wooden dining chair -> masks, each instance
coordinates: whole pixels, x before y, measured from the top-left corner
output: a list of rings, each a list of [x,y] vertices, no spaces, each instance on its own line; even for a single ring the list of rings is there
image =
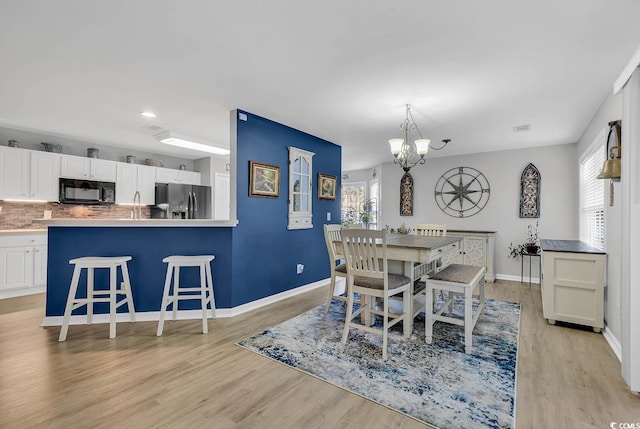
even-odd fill
[[[398,322],[403,322],[404,337],[409,337],[410,321],[411,279],[403,275],[388,273],[386,230],[342,230],[342,237],[343,249],[347,271],[347,311],[342,339],[342,343],[346,344],[350,328],[354,328],[377,334],[382,334],[383,338],[382,352],[383,360],[387,359],[388,330]],[[403,301],[403,309],[401,314],[389,313],[389,298],[401,294]],[[368,317],[361,317],[362,323],[358,323],[353,320],[361,315],[380,315],[383,319],[383,325],[382,330],[370,325]],[[353,312],[354,296],[355,292],[361,295],[360,307],[357,311]],[[382,298],[383,311],[378,310],[373,303],[372,297]]]
[[[416,235],[437,236],[447,236],[447,229],[446,224],[415,224],[414,228]]]
[[[325,308],[325,314],[328,313],[331,303],[335,299],[345,302],[347,297],[340,295],[335,295],[336,277],[347,278],[346,264],[342,262],[343,256],[337,249],[336,242],[341,241],[341,236],[342,226],[339,224],[324,224],[324,235],[329,257],[331,272],[331,279],[330,283],[329,294]]]

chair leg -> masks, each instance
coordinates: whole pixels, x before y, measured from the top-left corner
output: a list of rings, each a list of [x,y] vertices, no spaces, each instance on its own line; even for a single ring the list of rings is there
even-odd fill
[[[325,308],[324,314],[327,315],[332,302],[335,291],[336,280],[336,276],[334,271],[332,271],[331,276],[331,278],[329,290],[329,294]]]
[[[114,265],[109,268],[110,274],[110,279],[109,302],[110,306],[109,319],[110,328],[109,329],[109,338],[111,339],[116,337],[116,315],[117,281],[117,266]]]
[[[433,321],[432,317],[434,310],[433,305],[434,290],[427,283],[427,287],[425,291],[425,297],[426,301],[425,306],[425,341],[428,345],[432,343]]]
[[[177,313],[179,301],[178,296],[179,296],[178,292],[179,286],[180,270],[180,266],[174,266],[174,275],[173,294],[172,313],[173,321],[177,320]]]
[[[162,335],[165,316],[166,310],[168,306],[169,295],[172,275],[173,273],[173,268],[172,264],[168,264],[164,287],[163,296],[161,304],[161,308],[158,326],[157,331],[157,337]]]
[[[464,303],[465,307],[464,310],[465,315],[464,316],[465,346],[465,353],[471,353],[472,347],[472,337],[473,323],[472,304],[473,290],[469,287],[465,289],[464,298]]]
[[[123,281],[122,288],[125,295],[126,300],[130,316],[130,322],[136,322],[135,315],[135,309],[133,300],[132,295],[130,279],[127,264],[125,261],[121,266]]]
[[[207,304],[206,293],[206,270],[204,264],[201,264],[199,268],[200,274],[200,293],[202,312],[202,320],[203,334],[208,334]]]
[[[403,335],[406,339],[411,335],[413,328],[413,313],[414,315],[413,301],[414,301],[410,286],[403,294],[403,314],[404,312],[403,321]]]
[[[212,313],[212,317],[216,319],[216,310],[214,294],[211,269],[210,263],[206,263],[206,273],[209,291],[209,300],[211,307]]]
[[[382,354],[383,360],[387,361],[387,350],[389,322],[389,297],[385,297],[383,305],[383,314],[384,312],[383,321],[383,337]]]
[[[59,342],[65,341],[67,335],[70,318],[72,311],[79,280],[81,268],[75,266],[73,273],[66,305],[61,329],[59,337]]]
[[[92,324],[93,313],[93,309],[94,303],[93,304],[94,292],[94,267],[88,267],[87,270],[87,324],[90,325]]]
[[[349,279],[347,279],[347,306],[345,318],[345,322],[343,330],[342,343],[346,344],[349,332],[349,329],[352,317],[353,309],[353,297],[352,288]]]

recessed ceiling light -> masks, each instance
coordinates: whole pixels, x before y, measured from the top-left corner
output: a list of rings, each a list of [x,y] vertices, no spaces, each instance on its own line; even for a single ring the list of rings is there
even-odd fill
[[[156,118],[156,114],[152,112],[148,111],[145,111],[141,112],[141,115],[147,118]]]

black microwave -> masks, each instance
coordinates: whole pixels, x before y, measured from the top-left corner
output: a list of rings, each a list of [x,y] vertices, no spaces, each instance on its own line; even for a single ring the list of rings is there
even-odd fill
[[[91,181],[79,179],[73,179],[59,178],[59,202],[71,204],[115,204],[115,183],[111,182]]]

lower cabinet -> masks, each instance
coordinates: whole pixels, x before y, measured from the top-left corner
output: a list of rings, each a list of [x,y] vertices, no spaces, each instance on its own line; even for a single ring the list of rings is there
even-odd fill
[[[545,248],[545,243],[543,239],[542,264],[542,283],[541,288],[543,308],[543,317],[547,319],[550,324],[560,321],[578,324],[592,327],[595,332],[599,332],[604,325],[604,295],[606,260],[606,254],[600,253],[562,251],[555,251]],[[555,243],[562,242],[557,239]]]
[[[30,234],[16,234],[0,235],[0,290],[11,290],[22,289],[39,286],[44,286],[46,282],[47,252],[47,238],[46,233]]]
[[[454,263],[476,266],[486,268],[485,279],[488,282],[495,282],[495,263],[494,259],[495,235],[495,231],[448,230],[446,235],[458,236],[462,236],[463,240],[460,246],[460,250],[458,254],[453,253],[443,257],[443,265],[448,265]]]

